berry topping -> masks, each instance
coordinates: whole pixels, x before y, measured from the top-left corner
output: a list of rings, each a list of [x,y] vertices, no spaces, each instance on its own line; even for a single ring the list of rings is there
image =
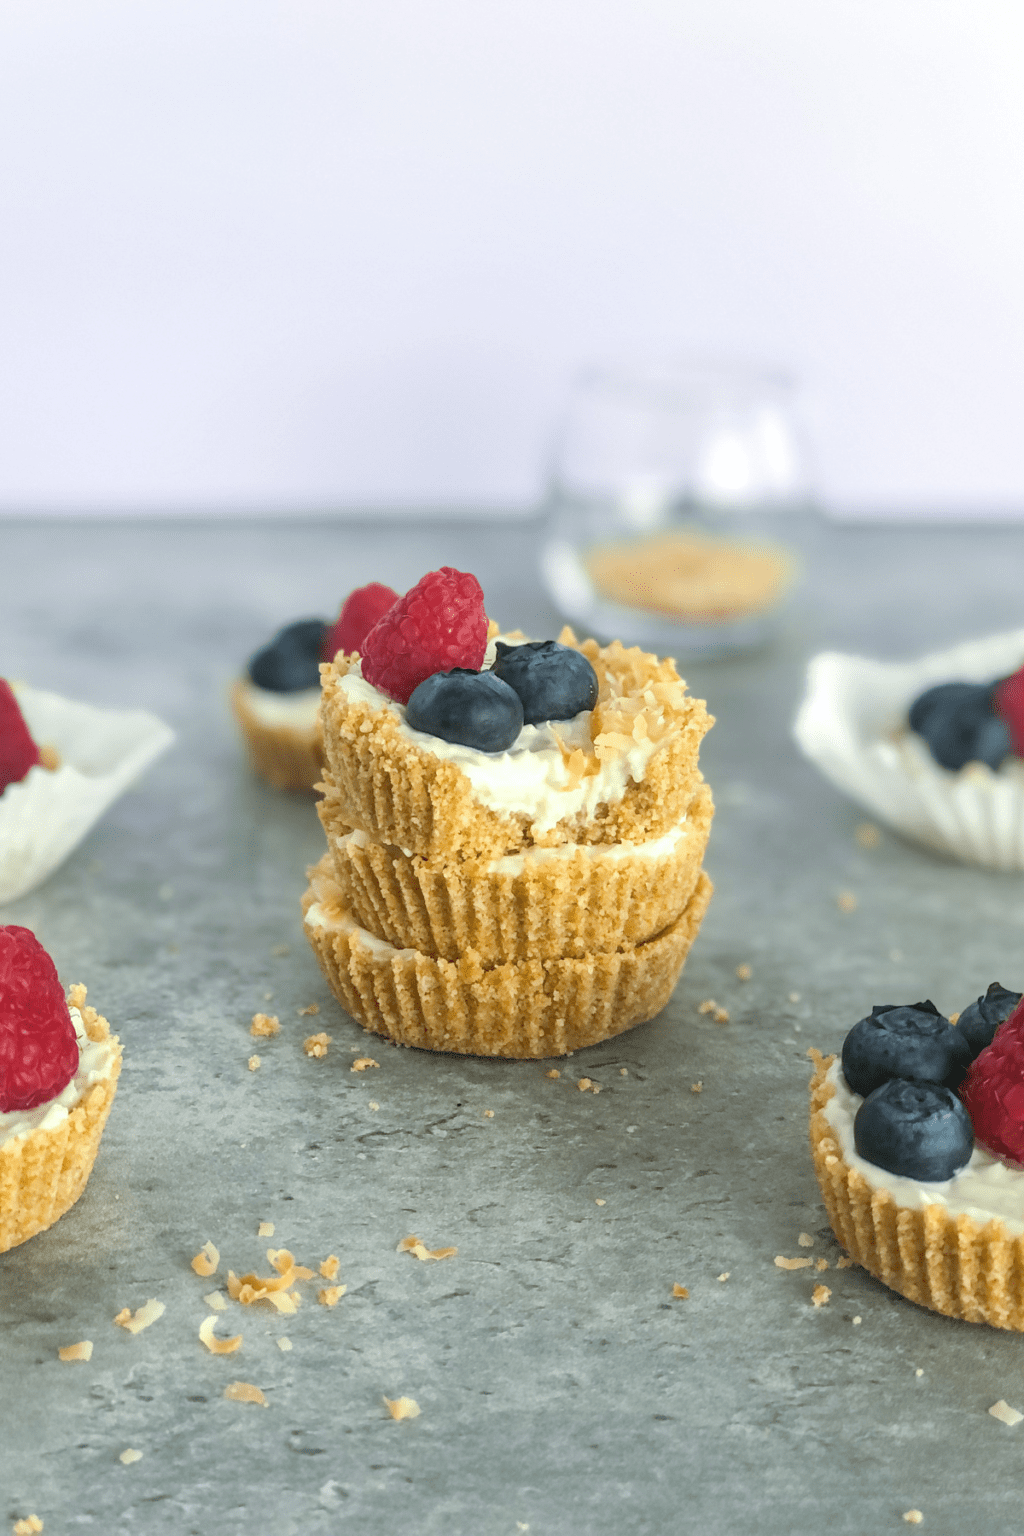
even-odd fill
[[[929,1000],[906,1006],[876,1005],[869,1016],[859,1021],[848,1034],[842,1048],[843,1072],[852,1091],[865,1097],[889,1078],[910,1079],[957,1088],[970,1065],[971,1055],[967,1042]]]
[[[998,1029],[992,1042],[975,1059],[961,1091],[961,1096],[971,1117],[977,1139],[996,1154],[1024,1164],[1024,1002],[1021,1002]]]
[[[1008,728],[1013,754],[1024,758],[1024,667],[1010,677],[999,682],[995,686],[993,693],[995,711]]]
[[[523,726],[523,706],[517,693],[493,673],[455,669],[445,673],[437,673],[417,685],[408,701],[406,723],[412,728],[438,737],[448,742],[468,746],[484,752],[504,752],[514,743]]]
[[[934,1083],[892,1078],[872,1091],[857,1111],[854,1121],[854,1141],[857,1152],[865,1160],[895,1175],[925,1182],[946,1182],[962,1169],[970,1159],[974,1143],[971,1122],[962,1103],[950,1089]]]
[[[479,671],[487,644],[487,622],[480,585],[474,576],[448,567],[429,573],[395,603],[364,638],[362,646],[362,673],[365,680],[405,705],[416,686],[434,674],[458,668]]]
[[[497,641],[497,656],[492,671],[516,691],[522,701],[525,724],[535,724],[543,721],[570,719],[582,711],[593,709],[598,699],[599,686],[596,672],[587,658],[573,648],[548,640],[515,645]]]
[[[959,770],[971,761],[983,762],[993,769],[997,769],[1011,750],[1010,730],[994,711],[994,685],[950,682],[935,686],[918,697],[910,708],[909,718],[910,728],[925,739],[935,760],[946,769]]]
[[[273,692],[288,693],[320,687],[319,668],[322,645],[327,626],[319,619],[299,620],[281,629],[266,646],[254,655],[249,664],[249,677],[256,685]]]
[[[371,583],[353,591],[345,600],[338,619],[325,633],[321,649],[321,659],[330,662],[339,651],[349,654],[360,650],[367,634],[398,599],[398,594],[389,586],[379,583]]]
[[[1021,1000],[1022,994],[1005,989],[997,982],[993,982],[984,995],[964,1009],[958,1019],[956,1027],[965,1038],[971,1049],[972,1056],[976,1056],[991,1043],[997,1029],[1009,1016]]]
[[[31,737],[12,689],[5,680],[0,679],[0,794],[9,784],[21,781],[32,767],[40,761],[39,751]]]
[[[80,1048],[53,961],[31,931],[21,926],[0,926],[0,1112],[28,1110],[59,1095],[78,1070]]]

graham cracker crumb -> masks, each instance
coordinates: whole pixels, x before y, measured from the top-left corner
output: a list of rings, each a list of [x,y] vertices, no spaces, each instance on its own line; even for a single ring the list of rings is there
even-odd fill
[[[731,1272],[725,1271],[717,1276],[717,1280],[721,1283],[727,1282],[730,1277]]]
[[[923,1522],[923,1515],[921,1511],[916,1509],[911,1509],[904,1513],[902,1518],[905,1522],[913,1524],[919,1524]]]
[[[54,746],[47,744],[41,744],[38,749],[40,765],[45,769],[52,772],[58,770],[61,765],[61,755]]]
[[[233,1401],[251,1403],[263,1406],[267,1406],[265,1397],[262,1391],[254,1385],[239,1381],[228,1384],[224,1391],[224,1397]]]
[[[811,1267],[813,1259],[809,1257],[788,1258],[782,1255],[777,1255],[774,1260],[775,1266],[788,1271],[792,1271]]]
[[[314,1016],[319,1014],[320,1009],[318,1004],[314,1002],[297,1010],[298,1016]]]
[[[600,1085],[595,1083],[588,1077],[581,1077],[577,1082],[577,1087],[580,1092],[590,1092],[596,1094],[601,1091]]]
[[[69,1362],[78,1361],[87,1362],[91,1360],[93,1349],[93,1342],[88,1339],[72,1345],[58,1348],[58,1355],[61,1361]]]
[[[606,1205],[606,1200],[601,1198],[596,1198],[595,1203],[597,1206],[602,1207]]]
[[[369,1101],[368,1108],[372,1111],[379,1111],[380,1107],[379,1103],[375,1101]]]
[[[988,1409],[988,1413],[1006,1425],[1012,1427],[1024,1420],[1024,1414],[1012,1408],[1005,1400],[1000,1399]]]
[[[814,1237],[805,1232],[801,1232],[798,1237],[797,1241],[799,1246],[804,1247],[812,1247],[814,1244]]]
[[[215,1337],[216,1319],[212,1316],[208,1316],[203,1322],[199,1330],[199,1339],[212,1354],[228,1354],[236,1351],[241,1346],[243,1339],[241,1334],[226,1339]]]
[[[838,894],[836,901],[837,906],[841,912],[847,913],[851,913],[857,909],[858,904],[858,900],[855,894],[849,891],[843,891]]]
[[[250,1034],[254,1037],[274,1037],[280,1032],[280,1022],[278,1016],[259,1012],[253,1015],[250,1028]]]
[[[34,1513],[24,1518],[15,1521],[12,1528],[13,1536],[37,1536],[44,1528],[44,1523]]]
[[[741,981],[747,981],[751,979],[753,972],[752,966],[748,962],[744,962],[737,965],[736,970],[737,979]]]
[[[823,1284],[817,1284],[812,1293],[812,1303],[815,1308],[820,1308],[827,1304],[832,1294],[831,1289]]]
[[[672,1291],[673,1298],[684,1299],[688,1299],[690,1294],[688,1288],[677,1283],[674,1283]]]
[[[221,1292],[215,1291],[203,1297],[204,1303],[214,1311],[219,1312],[227,1310],[227,1303]]]
[[[561,1075],[560,1070],[552,1068],[545,1073],[546,1077],[550,1079],[559,1079]]]
[[[823,1257],[819,1257],[815,1261],[814,1267],[817,1272],[821,1272],[826,1271],[829,1267],[828,1260]]]
[[[325,1057],[332,1037],[325,1032],[307,1037],[303,1043],[303,1049],[308,1058],[319,1059]]]
[[[277,1341],[278,1348],[283,1352],[290,1352],[293,1348],[292,1342],[287,1336],[280,1336]]]
[[[627,1068],[623,1067],[620,1070],[620,1076],[628,1077],[629,1073]]]
[[[877,847],[881,840],[881,834],[877,826],[869,822],[862,822],[856,827],[855,836],[858,845],[865,849]]]
[[[219,1266],[220,1258],[219,1252],[212,1242],[208,1241],[191,1261],[191,1267],[198,1276],[206,1278],[214,1274]]]
[[[334,1307],[347,1290],[347,1284],[321,1288],[318,1294],[318,1302],[327,1307]]]
[[[458,1247],[446,1247],[433,1250],[428,1250],[424,1244],[413,1234],[400,1241],[396,1249],[397,1253],[408,1252],[420,1261],[444,1259],[458,1255]]]
[[[351,1064],[350,1071],[359,1073],[363,1072],[370,1068],[375,1068],[379,1069],[380,1063],[369,1057],[359,1057]]]
[[[490,1118],[494,1118],[495,1111],[489,1109],[485,1109],[482,1113],[483,1117]]]
[[[126,1306],[115,1318],[114,1323],[124,1328],[132,1334],[136,1334],[142,1331],[165,1314],[166,1308],[165,1303],[151,1298],[133,1314]]]
[[[724,1023],[729,1022],[729,1014],[727,1010],[716,1002],[712,997],[700,1003],[697,1010],[699,1015],[711,1015],[716,1023]]]
[[[258,1054],[253,1054],[248,1059],[247,1065],[250,1072],[254,1072],[260,1069],[261,1065],[261,1058]]]
[[[949,1021],[951,1025],[956,1026],[959,1020],[960,1014],[959,1012],[949,1015]]]
[[[701,1079],[691,1084],[691,1093],[696,1094],[700,1094],[703,1089],[703,1083]]]
[[[261,1221],[258,1227],[257,1236],[261,1238],[274,1236],[275,1232],[275,1223],[268,1221]]]
[[[143,1458],[143,1452],[137,1449],[131,1448],[127,1448],[119,1454],[119,1461],[126,1466],[135,1463]]]
[[[399,1420],[414,1418],[420,1415],[421,1411],[415,1400],[404,1396],[394,1400],[390,1399],[385,1396],[383,1400],[392,1419]]]
[[[837,1261],[837,1269],[844,1270],[853,1267],[854,1261],[850,1256],[843,1254]]]

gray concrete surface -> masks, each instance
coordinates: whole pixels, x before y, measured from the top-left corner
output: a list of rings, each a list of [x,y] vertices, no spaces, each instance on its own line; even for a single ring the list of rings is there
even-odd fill
[[[297,901],[322,839],[310,801],[269,792],[246,773],[224,700],[231,674],[279,622],[332,609],[351,586],[376,578],[402,588],[441,562],[476,570],[495,615],[541,636],[558,627],[534,576],[532,523],[356,522],[0,522],[0,654],[4,673],[96,703],[150,706],[175,725],[180,741],[45,886],[0,914],[37,930],[67,980],[83,979],[126,1043],[122,1087],[85,1197],[54,1229],[0,1258],[1,1523],[35,1512],[57,1533],[421,1533],[426,1536],[606,1536],[612,1533],[900,1531],[905,1510],[921,1509],[927,1533],[1019,1532],[1022,1435],[986,1414],[1000,1396],[1024,1409],[1024,1340],[921,1312],[856,1270],[839,1271],[806,1150],[806,1046],[833,1048],[871,1002],[932,996],[944,1011],[960,1008],[992,979],[1023,986],[1024,881],[951,865],[888,836],[872,851],[855,842],[859,814],[798,758],[788,735],[807,655],[827,644],[898,656],[1024,621],[1024,529],[830,529],[810,554],[809,582],[784,637],[763,655],[687,669],[718,718],[703,757],[719,805],[708,861],[718,892],[675,996],[659,1019],[569,1061],[556,1081],[545,1063],[502,1063],[425,1055],[369,1041],[335,1006],[302,939]],[[333,1311],[317,1306],[312,1283],[296,1317],[233,1307],[218,1329],[245,1335],[239,1354],[214,1358],[197,1341],[209,1289],[188,1263],[208,1238],[235,1271],[265,1267],[261,1219],[307,1264],[337,1253],[348,1292]],[[248,1072],[250,1015],[265,1007],[283,1020],[257,1074]],[[774,1268],[804,1230],[831,1267],[825,1276]],[[155,1296],[167,1314],[134,1338],[111,1320]],[[428,1265],[394,1251],[409,1232],[459,1257]],[[261,1386],[266,1409],[223,1399],[234,1378]],[[324,1061],[305,1059],[300,1040],[315,1026],[334,1035]],[[88,1337],[96,1345],[90,1364],[59,1363],[57,1347]],[[415,1397],[421,1417],[393,1423],[383,1395]],[[729,1009],[727,1025],[697,1011],[710,996]],[[820,1311],[809,1300],[819,1279],[833,1290]],[[582,1074],[601,1084],[600,1096],[576,1090]],[[838,910],[841,890],[857,895],[856,912]],[[349,1070],[365,1050],[380,1069]]]

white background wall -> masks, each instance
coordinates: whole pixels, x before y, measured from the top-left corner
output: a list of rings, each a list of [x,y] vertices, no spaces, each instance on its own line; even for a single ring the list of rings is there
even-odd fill
[[[750,354],[790,363],[805,382],[821,483],[834,504],[864,508],[1024,510],[1024,5],[1010,0],[355,0],[0,0],[0,509],[295,508],[417,502],[531,503],[539,493],[548,434],[569,377],[581,359],[638,346]]]

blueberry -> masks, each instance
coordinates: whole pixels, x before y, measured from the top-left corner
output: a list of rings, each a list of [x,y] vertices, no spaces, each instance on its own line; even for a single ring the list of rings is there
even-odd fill
[[[998,1028],[1009,1016],[1021,1000],[1022,994],[1005,989],[997,982],[993,982],[984,994],[960,1013],[956,1028],[964,1037],[970,1048],[972,1057],[976,1056],[991,1043]]]
[[[582,711],[593,709],[598,699],[599,686],[597,676],[589,660],[578,651],[554,641],[538,641],[515,646],[498,641],[497,657],[491,671],[514,689],[522,701],[525,724],[534,724],[545,721],[570,719]]]
[[[918,697],[911,706],[909,720],[911,728],[926,740],[934,758],[941,766],[957,771],[970,761],[981,761],[995,770],[1011,752],[1011,742],[1007,724],[995,714],[993,697],[994,685],[951,682],[935,686]]]
[[[866,1097],[882,1083],[891,1078],[911,1079],[957,1087],[965,1075],[971,1060],[970,1047],[958,1031],[927,1001],[908,1006],[876,1005],[868,1016],[857,1023],[846,1037],[842,1049],[843,1072],[852,1091]]]
[[[974,1137],[971,1120],[962,1102],[951,1089],[934,1083],[892,1078],[875,1089],[864,1101],[854,1118],[854,1140],[857,1153],[865,1160],[893,1174],[925,1182],[946,1182],[966,1165],[973,1151]]]
[[[406,708],[406,723],[412,728],[438,737],[443,740],[488,752],[504,752],[514,743],[523,726],[523,706],[516,692],[490,671],[479,672],[458,668],[450,671],[435,673],[413,689]]]
[[[281,629],[268,644],[251,658],[248,669],[250,680],[258,686],[274,692],[287,693],[319,687],[320,647],[328,625],[321,619],[309,619],[295,622]]]

